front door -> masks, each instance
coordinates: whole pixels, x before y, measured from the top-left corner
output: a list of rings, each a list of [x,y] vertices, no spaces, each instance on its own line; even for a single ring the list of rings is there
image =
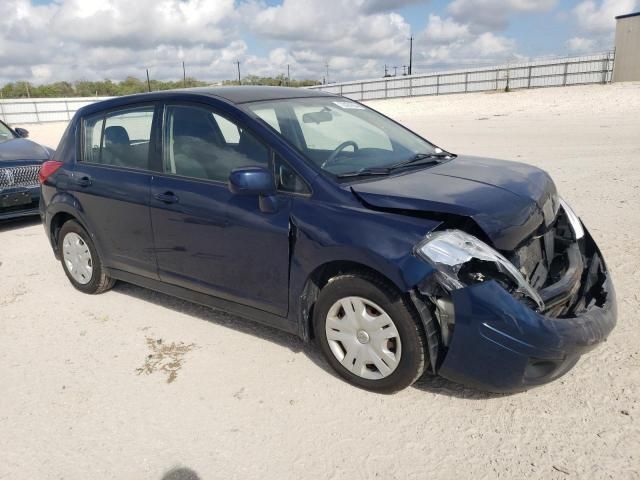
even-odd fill
[[[102,259],[106,266],[157,279],[157,269],[153,248],[153,238],[149,210],[149,197],[152,173],[149,168],[151,135],[154,112],[154,105],[143,105],[96,115],[83,120],[83,150],[81,158],[74,167],[70,189],[77,198],[86,223],[101,249]]]
[[[288,312],[289,237],[289,219],[290,199],[281,197],[276,213],[264,213],[260,210],[258,196],[235,196],[228,190],[227,181],[232,169],[244,166],[269,166],[271,151],[247,130],[207,106],[189,105],[165,105],[163,140],[164,174],[153,177],[151,188],[151,214],[160,279],[164,281],[283,316]]]

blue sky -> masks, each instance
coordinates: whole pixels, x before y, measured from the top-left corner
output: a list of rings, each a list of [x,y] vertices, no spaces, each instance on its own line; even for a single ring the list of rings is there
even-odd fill
[[[537,57],[587,54],[611,49],[613,42],[614,16],[640,10],[639,0],[264,0],[1,0],[0,5],[0,84],[17,80],[27,80],[38,83],[60,80],[110,78],[118,81],[128,75],[141,76],[147,67],[155,78],[169,79],[180,76],[179,66],[184,59],[191,76],[213,81],[234,77],[234,61],[240,60],[244,74],[277,75],[290,65],[294,78],[323,78],[325,64],[329,62],[331,81],[382,75],[384,64],[400,66],[407,63],[409,34],[415,36],[414,72],[463,66],[518,61]]]

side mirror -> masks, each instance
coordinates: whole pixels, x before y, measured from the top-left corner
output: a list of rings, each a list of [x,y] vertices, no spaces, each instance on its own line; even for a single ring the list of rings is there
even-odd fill
[[[230,175],[228,183],[228,188],[233,194],[240,195],[247,195],[266,196],[275,194],[275,183],[273,175],[270,170],[262,167],[242,167],[233,170]]]
[[[29,136],[29,131],[23,128],[15,128],[14,130],[17,135],[22,138],[28,138]]]

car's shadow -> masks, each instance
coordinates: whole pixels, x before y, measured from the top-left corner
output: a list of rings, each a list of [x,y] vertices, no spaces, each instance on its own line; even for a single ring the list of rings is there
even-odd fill
[[[296,336],[265,325],[214,309],[151,290],[123,282],[118,282],[114,288],[114,291],[187,315],[266,340],[297,353],[303,353],[316,365],[337,378],[338,376],[324,359],[318,348],[312,343],[306,343]],[[412,387],[427,392],[459,398],[481,400],[504,396],[504,394],[496,394],[484,392],[463,386],[426,372]]]
[[[13,231],[28,227],[37,225],[41,223],[40,216],[29,216],[27,217],[23,217],[12,219],[0,220],[0,233]]]
[[[194,471],[192,469],[183,467],[177,467],[171,469],[164,474],[161,480],[200,480],[201,477]]]

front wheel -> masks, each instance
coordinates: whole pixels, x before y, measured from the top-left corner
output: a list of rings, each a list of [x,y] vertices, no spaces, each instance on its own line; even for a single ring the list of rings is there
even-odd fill
[[[65,273],[75,288],[85,293],[92,294],[98,294],[111,289],[115,282],[104,272],[103,267],[93,242],[87,232],[77,222],[70,220],[65,223],[60,230],[58,237],[58,243],[59,253]]]
[[[316,339],[326,359],[339,375],[356,386],[380,393],[393,393],[414,383],[424,372],[426,360],[425,336],[420,320],[407,300],[393,287],[377,277],[367,274],[346,274],[334,278],[321,290],[314,311],[314,329]]]

